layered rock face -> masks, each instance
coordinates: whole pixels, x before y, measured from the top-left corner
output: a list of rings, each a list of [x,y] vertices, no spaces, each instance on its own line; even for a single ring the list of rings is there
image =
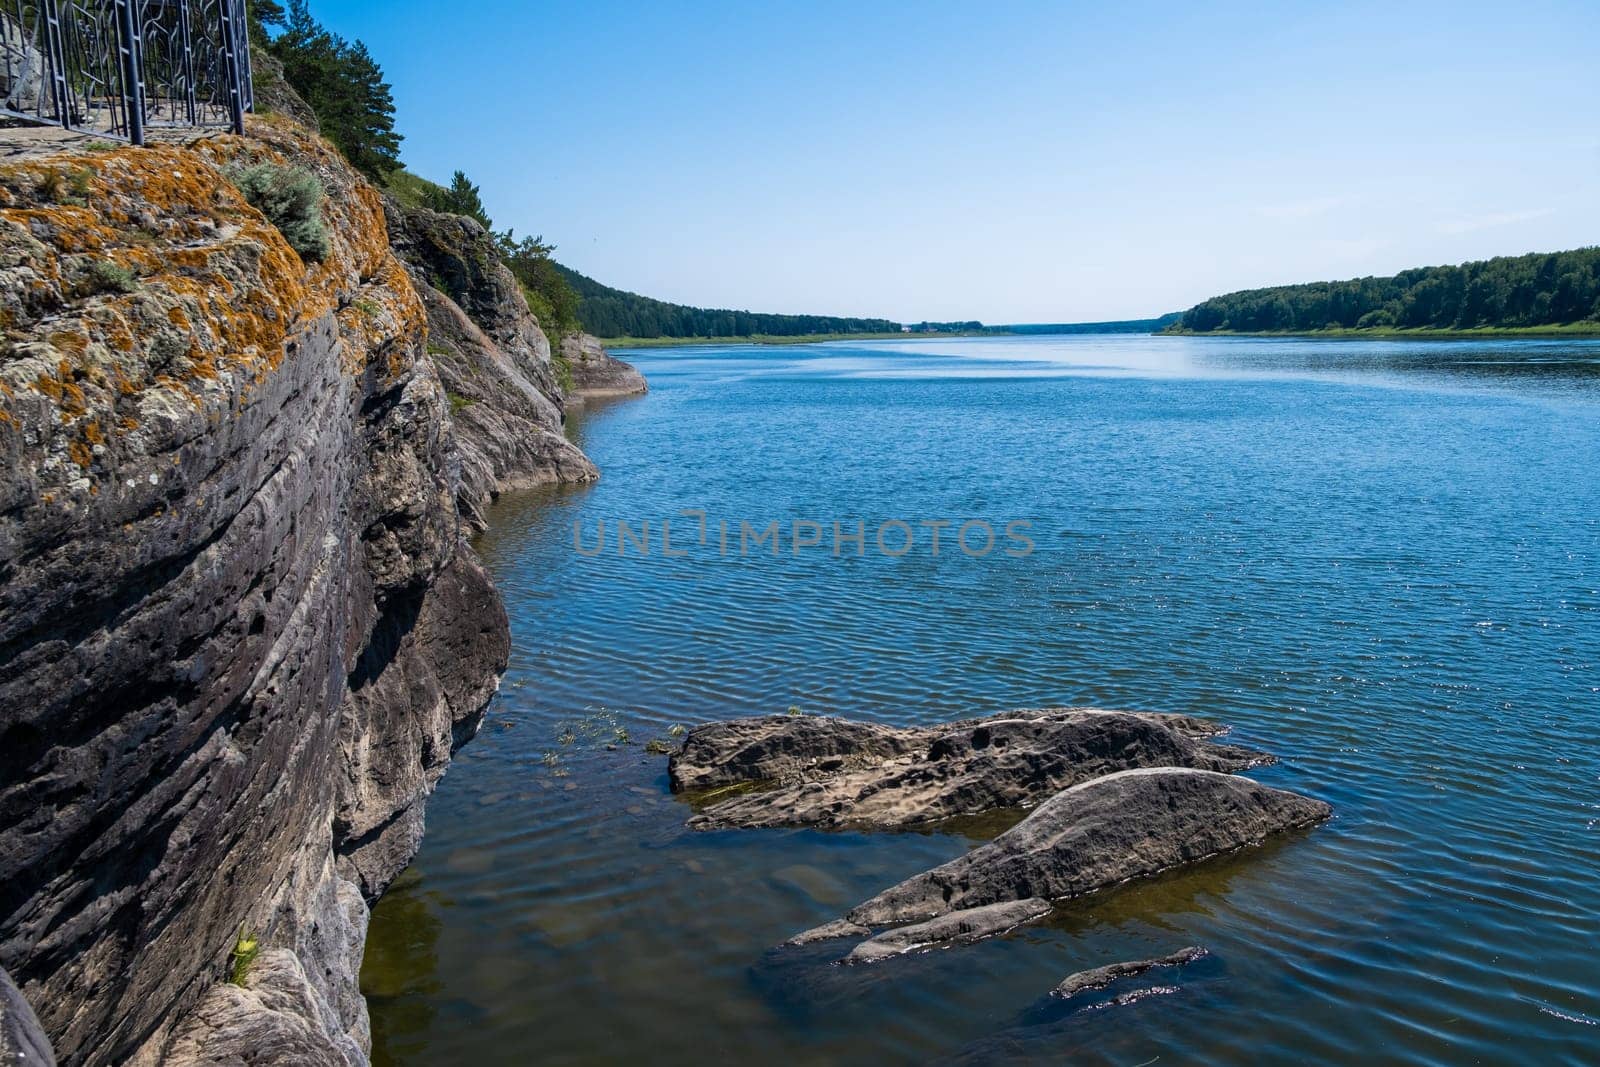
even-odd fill
[[[559,434],[559,401],[532,316],[494,317],[501,295],[476,275],[461,289],[467,312],[425,286],[420,295],[389,243],[382,199],[325,144],[288,124],[252,119],[251,137],[30,159],[0,168],[0,714],[0,958],[65,1063],[364,1063],[368,1045],[367,1015],[356,984],[369,903],[410,859],[422,830],[422,805],[456,748],[473,733],[508,657],[507,623],[496,591],[463,539],[462,482],[507,484],[528,453],[500,456],[456,444],[474,426],[452,404],[428,351],[428,323],[450,321],[464,340],[451,380],[495,379],[481,394],[485,424],[509,395],[521,398],[503,417]],[[310,168],[324,181],[331,250],[324,263],[305,264],[229,183],[224,168],[260,160]],[[240,931],[254,934],[264,949],[239,986],[223,982]],[[540,454],[561,470],[592,478],[593,466],[562,439]]]
[[[629,364],[610,355],[597,338],[587,334],[568,334],[562,338],[561,351],[570,373],[573,396],[578,399],[628,396],[647,392],[645,377]]]
[[[565,396],[553,365],[548,339],[528,307],[515,277],[497,258],[491,236],[473,219],[400,205],[392,200],[385,204],[391,244],[408,269],[426,308],[429,328],[429,351],[449,398],[461,460],[460,509],[472,522],[481,527],[483,507],[500,492],[557,483],[580,483],[597,479],[599,471],[562,433]]]
[[[0,1065],[7,1067],[49,1067],[56,1062],[51,1046],[30,1005],[17,989],[6,972],[0,968]]]

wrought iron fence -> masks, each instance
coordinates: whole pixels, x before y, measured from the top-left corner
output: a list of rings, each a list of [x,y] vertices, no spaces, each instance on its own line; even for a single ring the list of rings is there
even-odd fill
[[[0,115],[144,144],[146,129],[163,126],[224,127],[243,133],[243,114],[254,109],[245,0],[0,0]]]

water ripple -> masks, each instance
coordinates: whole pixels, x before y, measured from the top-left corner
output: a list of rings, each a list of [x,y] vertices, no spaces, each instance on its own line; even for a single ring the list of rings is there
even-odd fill
[[[513,662],[484,727],[432,800],[422,854],[375,912],[366,970],[379,1063],[684,1062],[756,1057],[786,1063],[1018,1062],[1591,1063],[1600,1058],[1593,936],[1600,919],[1600,755],[1593,736],[1600,677],[1600,403],[1594,344],[1428,345],[1080,338],[644,353],[650,396],[595,408],[575,430],[607,476],[591,488],[505,497],[479,547],[504,592],[514,634]],[[704,719],[798,709],[905,724],[1047,702],[1192,712],[1234,723],[1234,739],[1281,755],[1257,777],[1330,800],[1338,816],[1313,833],[1066,907],[1018,935],[877,968],[839,968],[766,948],[892,883],[971,847],[961,836],[766,831],[691,835],[647,742]],[[687,507],[734,522],[1030,519],[1037,551],[1026,559],[866,555],[619,556],[614,523],[671,520]],[[1172,987],[1101,1011],[1052,1013],[1030,1007],[1071,971],[1199,943],[1211,960],[1138,988]],[[575,554],[572,524],[592,534],[602,519],[614,533],[606,555]]]

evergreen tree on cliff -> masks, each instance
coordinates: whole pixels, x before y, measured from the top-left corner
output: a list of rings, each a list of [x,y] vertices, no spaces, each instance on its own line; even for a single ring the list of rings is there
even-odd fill
[[[269,27],[282,29],[288,16],[282,5],[274,0],[252,0],[248,7],[248,29],[251,48],[256,49],[265,49],[270,50],[272,42]]]
[[[455,170],[449,188],[439,190],[431,197],[428,206],[434,210],[467,216],[476,219],[488,232],[493,230],[492,222],[482,202],[480,187],[470,181],[463,171]]]
[[[394,105],[391,86],[383,79],[382,70],[361,41],[350,42],[326,29],[311,16],[304,0],[289,0],[284,31],[269,47],[283,63],[286,82],[312,107],[322,131],[357,169],[379,181],[398,168],[401,137],[394,129]]]

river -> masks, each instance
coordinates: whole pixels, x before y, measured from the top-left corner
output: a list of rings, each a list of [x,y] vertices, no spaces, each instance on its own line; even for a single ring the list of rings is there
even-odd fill
[[[513,632],[512,664],[483,726],[431,799],[422,852],[375,910],[364,970],[378,1064],[658,1063],[1193,1062],[1592,1063],[1600,1059],[1600,476],[1600,341],[1390,342],[1125,336],[986,338],[620,352],[649,377],[649,396],[594,405],[570,431],[605,473],[596,486],[502,497],[477,545],[504,594]],[[1333,822],[1265,848],[1062,907],[1045,923],[972,946],[850,969],[771,947],[907,876],[959,854],[985,832],[886,834],[762,831],[689,833],[652,742],[705,719],[767,713],[843,714],[906,725],[1045,703],[1188,712],[1233,724],[1234,740],[1281,756],[1251,776],[1332,802]],[[1207,960],[1130,985],[1152,994],[1077,1008],[1040,1000],[1067,973],[1193,944],[1210,949]]]

